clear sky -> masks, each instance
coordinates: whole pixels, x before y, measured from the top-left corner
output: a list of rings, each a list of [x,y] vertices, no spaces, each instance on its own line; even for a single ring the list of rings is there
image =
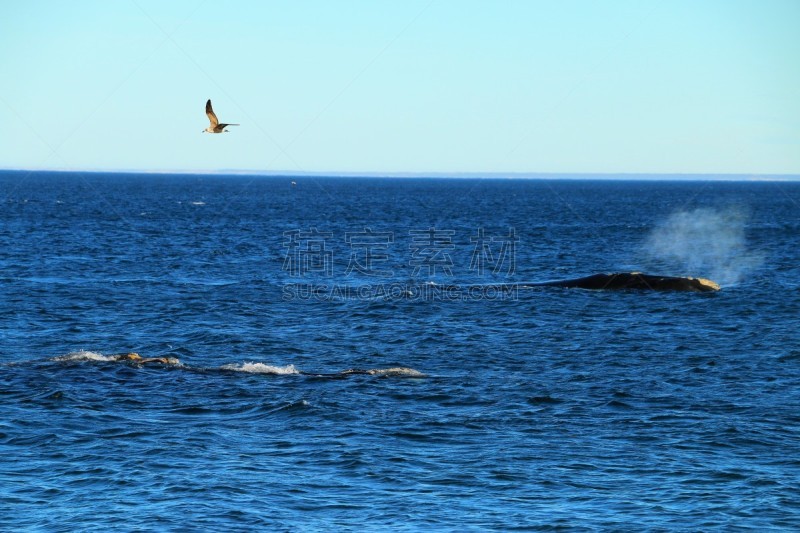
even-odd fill
[[[235,2],[139,0],[70,1],[0,0],[0,113],[0,168],[43,168],[161,170],[251,169],[264,171],[347,172],[535,172],[800,174],[800,0],[537,1],[533,0],[241,1]],[[204,103],[210,97],[221,121],[242,123],[223,135],[205,134]]]

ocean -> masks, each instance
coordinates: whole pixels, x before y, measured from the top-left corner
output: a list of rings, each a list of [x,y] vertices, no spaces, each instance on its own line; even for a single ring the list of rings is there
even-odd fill
[[[2,171],[0,177],[0,529],[7,531],[212,530],[286,530],[499,531],[568,529],[661,530],[799,529],[800,509],[800,182],[600,179],[456,179],[130,174]],[[525,288],[527,283],[627,271],[710,278],[723,286],[714,293],[602,291],[548,287]],[[118,356],[133,352],[158,362]]]

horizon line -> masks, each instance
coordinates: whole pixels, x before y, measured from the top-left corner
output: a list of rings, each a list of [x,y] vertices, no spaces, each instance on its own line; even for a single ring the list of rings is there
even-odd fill
[[[37,172],[111,174],[174,175],[197,175],[284,177],[328,177],[332,178],[361,177],[384,178],[439,178],[506,179],[546,179],[550,178],[575,179],[590,177],[605,179],[657,179],[676,180],[696,178],[711,181],[791,181],[800,180],[800,174],[795,173],[709,172],[607,172],[584,172],[492,171],[437,171],[427,172],[405,171],[308,171],[239,169],[157,169],[153,170],[131,169],[84,169],[62,168],[18,168],[0,167],[0,172]]]

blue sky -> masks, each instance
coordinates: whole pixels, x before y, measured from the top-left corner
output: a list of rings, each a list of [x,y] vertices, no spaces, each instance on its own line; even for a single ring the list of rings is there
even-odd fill
[[[6,125],[0,130],[0,168],[42,168],[212,171],[222,169],[307,172],[531,172],[800,174],[800,1],[472,1],[464,0],[219,2],[201,1],[1,1],[0,29],[0,108]],[[243,124],[224,135],[205,135],[204,102],[210,97],[221,120]]]

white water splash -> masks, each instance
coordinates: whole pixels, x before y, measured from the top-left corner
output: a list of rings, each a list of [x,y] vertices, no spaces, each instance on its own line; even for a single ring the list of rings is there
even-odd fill
[[[275,366],[262,363],[246,362],[244,363],[223,365],[220,369],[247,373],[264,374],[287,375],[298,374],[301,372],[293,365],[279,366]]]
[[[646,244],[646,251],[650,259],[655,261],[659,268],[666,268],[672,274],[685,276],[706,277],[722,285],[729,285],[738,283],[749,273],[761,266],[763,259],[761,255],[747,249],[745,230],[748,215],[740,210],[732,208],[721,210],[706,208],[700,208],[690,211],[679,211],[672,214],[651,233]]]
[[[83,350],[70,353],[52,358],[52,360],[61,362],[70,361],[115,361],[115,356],[106,356],[101,353]]]

